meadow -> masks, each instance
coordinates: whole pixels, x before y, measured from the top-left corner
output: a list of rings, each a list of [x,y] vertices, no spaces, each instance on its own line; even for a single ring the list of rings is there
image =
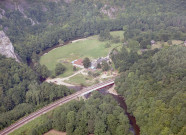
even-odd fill
[[[54,73],[55,67],[57,63],[62,63],[66,66],[67,70],[63,75],[60,75],[60,77],[65,77],[70,75],[73,74],[73,67],[70,63],[74,60],[78,59],[88,57],[91,59],[107,56],[110,51],[114,48],[116,47],[120,47],[122,44],[121,42],[116,44],[115,43],[111,43],[111,46],[107,48],[105,47],[108,42],[109,41],[104,41],[102,42],[98,40],[98,35],[95,35],[76,42],[70,43],[67,45],[60,47],[56,48],[52,50],[46,54],[40,57],[40,64],[45,65],[46,65],[48,69]],[[119,36],[121,41],[123,38],[123,31],[113,31],[115,32],[111,32],[111,35],[115,37],[115,36]]]

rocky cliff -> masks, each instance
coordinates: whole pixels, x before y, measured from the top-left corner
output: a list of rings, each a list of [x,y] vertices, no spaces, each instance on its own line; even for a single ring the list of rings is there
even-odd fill
[[[9,58],[13,58],[18,62],[20,62],[18,58],[17,57],[17,56],[14,51],[14,48],[10,40],[3,31],[0,31],[0,54],[1,54]]]

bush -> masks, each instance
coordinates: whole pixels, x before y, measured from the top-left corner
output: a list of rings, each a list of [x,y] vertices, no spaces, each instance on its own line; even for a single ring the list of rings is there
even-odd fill
[[[108,42],[105,46],[105,48],[110,48],[111,46],[110,42],[109,44]]]
[[[64,73],[66,69],[66,67],[60,63],[59,62],[56,66],[55,71],[56,76],[57,76]]]

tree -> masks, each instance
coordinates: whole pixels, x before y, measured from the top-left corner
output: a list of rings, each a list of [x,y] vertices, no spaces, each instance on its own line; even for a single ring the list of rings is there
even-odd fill
[[[109,70],[109,66],[107,62],[105,61],[103,61],[102,66],[102,70],[104,71],[108,71]]]
[[[83,60],[83,64],[85,68],[86,68],[90,67],[91,63],[89,58],[87,57]]]
[[[111,33],[110,35],[110,30],[108,29],[106,29],[103,31],[104,30],[100,31],[99,38],[100,41],[109,40],[112,38]]]
[[[97,69],[101,69],[101,64],[99,62],[97,65]]]
[[[60,63],[59,62],[56,66],[55,70],[55,74],[58,75],[63,74],[66,69],[66,67]]]
[[[77,71],[77,69],[74,65],[73,67],[73,71]]]
[[[138,41],[132,40],[130,40],[128,46],[129,44],[129,48],[134,51],[137,51],[139,49],[139,45]]]
[[[41,66],[40,64],[36,64],[34,67],[34,69],[37,73],[38,75],[41,79],[45,79],[50,76],[50,72],[46,66],[44,65]]]
[[[58,40],[60,41],[58,41],[60,45],[63,45],[64,43],[64,41],[60,39]]]
[[[89,32],[85,32],[84,35],[84,37],[88,37],[89,36]]]
[[[95,123],[95,127],[94,134],[97,135],[101,135],[105,133],[107,129],[106,130],[106,126],[103,120],[97,120]]]

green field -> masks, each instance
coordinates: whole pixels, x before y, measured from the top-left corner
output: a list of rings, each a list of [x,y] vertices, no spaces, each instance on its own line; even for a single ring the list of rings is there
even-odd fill
[[[108,41],[102,42],[101,43],[98,39],[98,36],[96,35],[97,36],[92,36],[80,41],[73,43],[67,44],[69,45],[64,46],[54,49],[48,53],[44,55],[40,58],[40,64],[45,65],[47,66],[49,70],[50,70],[54,73],[55,68],[56,64],[61,62],[62,63],[66,66],[68,70],[62,75],[59,77],[65,77],[70,75],[73,74],[72,68],[71,64],[70,66],[71,61],[81,58],[84,59],[82,58],[88,57],[92,59],[102,57],[107,56],[110,51],[114,48],[122,45],[120,44],[122,43],[115,44],[111,44],[111,47],[107,48],[105,48],[105,46]],[[115,31],[110,33],[112,34],[110,35],[116,36],[120,36],[120,39],[124,38],[123,37],[123,31]]]
[[[78,74],[74,76],[69,79],[70,80],[68,80],[64,82],[76,85],[80,85],[89,86],[94,84],[93,79],[93,77],[87,76],[85,76],[81,74]]]

